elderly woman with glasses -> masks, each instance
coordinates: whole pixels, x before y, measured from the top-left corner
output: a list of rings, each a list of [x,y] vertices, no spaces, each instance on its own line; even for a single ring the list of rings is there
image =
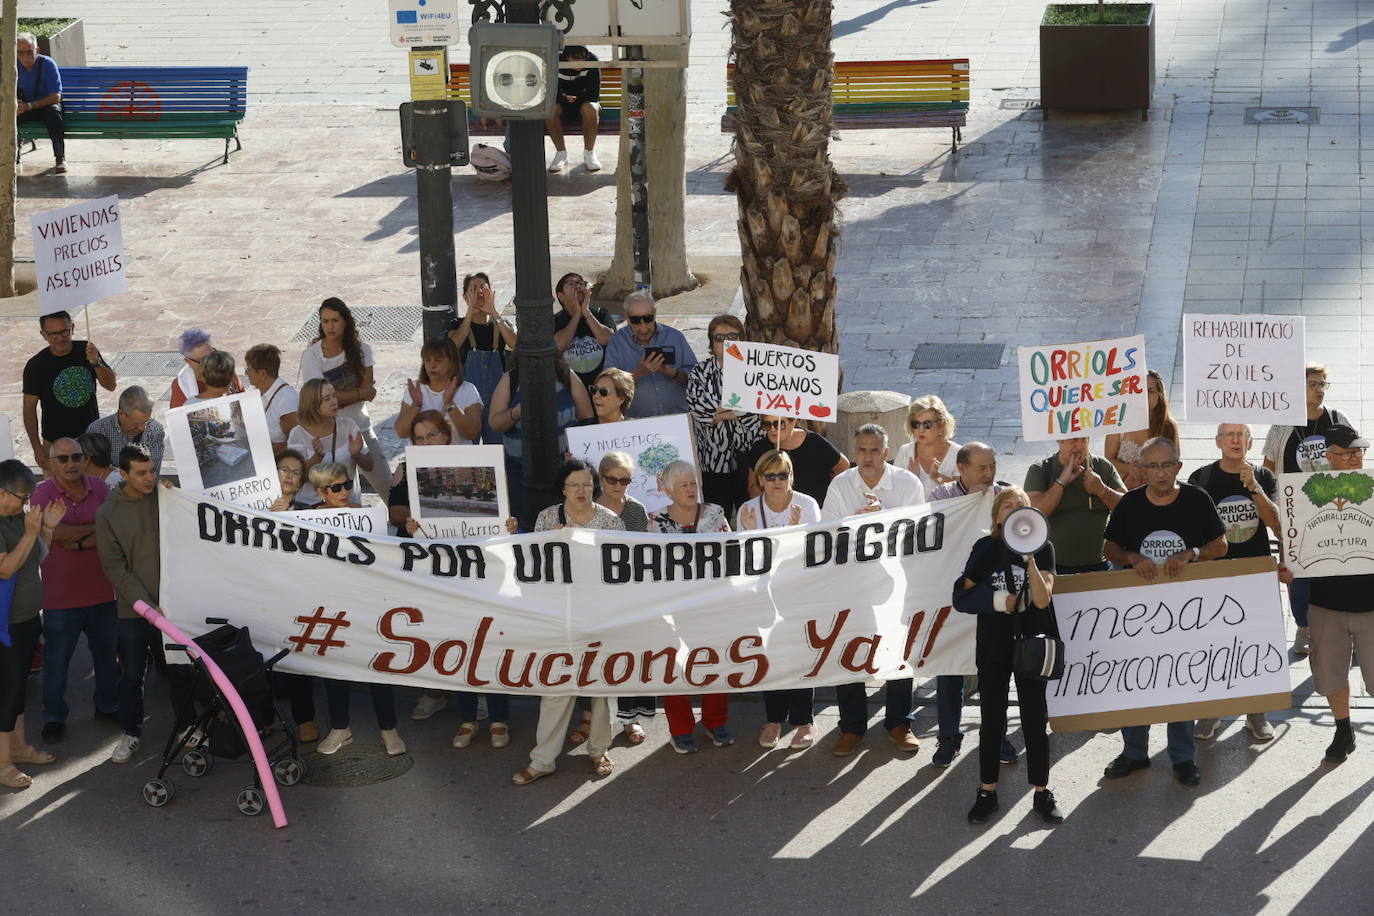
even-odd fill
[[[270,511],[276,512],[305,510],[310,507],[296,498],[306,482],[306,459],[298,451],[287,449],[277,456],[276,463],[282,494],[270,507]]]
[[[332,384],[321,379],[311,379],[302,386],[298,406],[298,424],[288,435],[288,447],[296,450],[307,457],[307,471],[320,463],[336,462],[347,466],[351,477],[356,467],[369,472],[374,466],[374,457],[367,448],[363,434],[351,418],[339,415],[338,398]],[[307,504],[320,501],[312,485],[307,483],[298,495],[299,501]]]
[[[744,504],[739,511],[738,526],[741,530],[754,530],[812,523],[821,520],[820,507],[812,497],[793,489],[793,463],[787,451],[776,449],[764,454],[755,464],[754,471],[762,486],[762,492]],[[758,741],[761,746],[770,749],[777,745],[783,724],[790,721],[795,731],[790,745],[791,749],[803,750],[813,745],[817,736],[817,730],[814,724],[814,691],[810,688],[763,691],[767,721],[760,733]]]
[[[763,437],[758,415],[734,411],[721,407],[721,397],[724,348],[743,337],[743,324],[733,315],[721,315],[712,319],[708,327],[710,355],[691,369],[686,387],[686,395],[693,423],[693,430],[705,502],[721,506],[727,516],[732,516],[746,496],[745,469],[738,456]]]
[[[823,504],[831,480],[850,467],[850,461],[824,437],[799,425],[795,417],[766,415],[760,419],[764,437],[756,442],[745,455],[746,466],[749,470],[748,491],[750,498],[757,497],[761,491],[760,483],[754,470],[762,457],[773,450],[782,450],[788,454],[793,489],[809,497],[818,505]]]
[[[570,527],[598,530],[624,531],[624,524],[614,512],[595,501],[600,494],[596,471],[588,462],[572,459],[562,465],[556,475],[556,483],[563,494],[563,502],[541,510],[536,521],[535,531],[547,531]],[[564,733],[576,702],[576,697],[572,694],[541,697],[535,747],[528,766],[511,777],[516,786],[525,786],[553,772],[564,740]],[[606,697],[592,697],[591,702],[591,719],[587,743],[596,776],[609,776],[613,770],[613,763],[607,752],[611,743],[609,703]],[[507,521],[508,530],[514,533],[516,521],[513,517]]]
[[[24,511],[36,484],[32,473],[17,459],[0,462],[0,581],[0,590],[8,590],[8,645],[0,643],[0,785],[21,790],[33,782],[16,764],[49,764],[54,756],[31,746],[25,737],[24,714],[26,680],[41,630],[42,587],[40,577],[40,559],[68,508],[62,499]]]
[[[929,395],[915,399],[909,406],[907,419],[910,441],[900,447],[893,461],[895,466],[906,469],[917,475],[927,493],[938,486],[958,479],[957,456],[959,444],[951,440],[957,423],[940,397]]]

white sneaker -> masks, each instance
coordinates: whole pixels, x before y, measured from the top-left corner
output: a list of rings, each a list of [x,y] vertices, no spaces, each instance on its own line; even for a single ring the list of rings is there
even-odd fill
[[[1254,740],[1263,742],[1272,740],[1274,736],[1274,730],[1263,713],[1256,713],[1246,715],[1246,726],[1251,733]]]
[[[411,713],[411,719],[415,721],[426,720],[445,708],[447,704],[446,697],[426,694],[421,696]]]
[[[566,166],[568,159],[567,154],[565,150],[558,150],[548,168],[548,171],[552,173],[560,172]]]
[[[404,741],[395,729],[381,730],[380,734],[386,753],[390,756],[399,756],[405,754],[407,749]]]
[[[1205,740],[1213,738],[1216,733],[1219,723],[1219,718],[1209,718],[1198,720],[1195,725],[1194,739]]]
[[[110,757],[110,762],[120,764],[127,763],[135,752],[139,749],[141,742],[140,738],[126,733],[121,735]]]
[[[602,165],[594,150],[588,149],[584,151],[584,164],[587,170],[593,172],[598,171],[602,169]]]
[[[1310,654],[1310,627],[1299,627],[1296,632],[1292,647],[1292,651],[1295,656],[1304,657]]]
[[[316,749],[321,755],[331,755],[337,753],[340,749],[353,743],[353,737],[349,728],[344,729],[331,729],[327,736],[319,743]]]

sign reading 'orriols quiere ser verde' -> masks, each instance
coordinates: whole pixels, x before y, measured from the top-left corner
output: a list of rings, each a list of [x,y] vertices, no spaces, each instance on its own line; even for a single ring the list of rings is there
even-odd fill
[[[722,406],[736,412],[787,416],[807,420],[833,421],[837,408],[839,376],[839,361],[836,355],[777,345],[741,341],[726,343],[722,369]]]
[[[1279,475],[1279,509],[1281,514],[1284,565],[1298,578],[1374,573],[1374,476],[1363,470],[1351,470]]]
[[[1185,387],[1184,414],[1188,420],[1234,423],[1278,423],[1298,425],[1306,424],[1304,319],[1300,316],[1234,315],[1184,315],[1183,320]]]
[[[1143,335],[1131,337],[1061,345],[1018,347],[1022,428],[1026,441],[1044,441],[1128,432],[1148,427],[1148,416]]]
[[[74,310],[90,303],[127,291],[119,200],[117,196],[110,196],[60,209],[33,214],[30,218],[33,236],[37,289],[41,315]]]

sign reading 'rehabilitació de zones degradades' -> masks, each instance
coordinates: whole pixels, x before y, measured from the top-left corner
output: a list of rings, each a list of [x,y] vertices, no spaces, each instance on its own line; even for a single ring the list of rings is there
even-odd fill
[[[1242,315],[1184,315],[1183,324],[1186,419],[1197,421],[1302,425],[1306,423],[1304,318],[1298,316]]]
[[[123,293],[127,290],[119,201],[116,195],[60,209],[33,214],[30,218],[33,236],[37,287],[41,315],[73,310],[93,302]]]
[[[1144,337],[1138,336],[1071,344],[1019,347],[1018,354],[1023,432],[1027,441],[1057,440],[1131,431],[1148,427],[1148,405],[1145,380]]]

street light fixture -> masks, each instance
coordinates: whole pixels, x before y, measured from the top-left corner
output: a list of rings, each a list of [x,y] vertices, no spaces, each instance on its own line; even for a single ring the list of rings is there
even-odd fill
[[[514,120],[545,120],[554,114],[556,95],[551,89],[557,84],[558,55],[562,45],[562,33],[553,26],[511,23],[479,23],[470,30],[471,73],[480,76],[474,82],[473,105],[478,116]]]

